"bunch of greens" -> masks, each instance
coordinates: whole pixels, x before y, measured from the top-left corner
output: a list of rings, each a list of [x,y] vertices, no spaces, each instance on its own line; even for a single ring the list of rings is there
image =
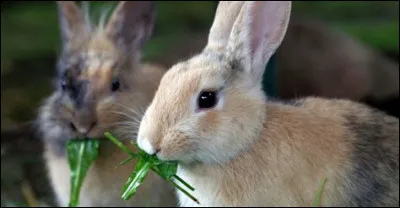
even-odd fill
[[[163,162],[159,160],[153,155],[149,155],[134,144],[140,152],[133,153],[122,143],[118,139],[108,132],[105,132],[105,136],[130,156],[127,159],[121,162],[118,167],[123,165],[136,157],[138,161],[135,169],[123,188],[122,198],[126,200],[130,199],[137,191],[139,187],[143,182],[150,170],[152,170],[169,183],[184,193],[194,201],[199,204],[198,200],[185,190],[175,183],[172,179],[176,179],[192,191],[195,189],[192,187],[182,179],[176,175],[178,165],[176,161],[169,161]],[[80,191],[83,181],[90,166],[98,157],[99,140],[91,139],[71,139],[67,145],[68,159],[71,172],[71,189],[69,207],[76,207],[79,203],[79,197]],[[327,180],[325,177],[319,188],[317,195],[313,204],[314,208],[319,206],[323,187]]]
[[[69,207],[76,207],[79,203],[79,197],[82,184],[88,170],[91,164],[96,160],[98,155],[99,141],[94,139],[72,139],[68,141],[67,146],[68,160],[71,173],[70,176],[70,188],[71,186],[70,194],[70,198]]]
[[[117,166],[120,166],[126,163],[132,159],[137,157],[137,164],[135,169],[131,176],[130,176],[123,189],[122,198],[127,200],[135,194],[141,184],[147,176],[149,171],[151,170],[157,173],[161,177],[176,188],[186,194],[190,198],[197,203],[200,204],[198,200],[184,189],[177,184],[172,180],[173,178],[180,182],[192,191],[195,189],[192,187],[182,179],[176,175],[178,163],[175,161],[161,161],[154,155],[150,155],[145,152],[138,147],[135,143],[133,143],[139,151],[137,153],[133,153],[122,143],[115,137],[108,132],[107,131],[104,135],[130,156]]]

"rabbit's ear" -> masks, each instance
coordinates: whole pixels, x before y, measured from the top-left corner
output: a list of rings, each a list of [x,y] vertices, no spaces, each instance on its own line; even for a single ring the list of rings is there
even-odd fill
[[[261,79],[268,61],[280,45],[285,36],[289,21],[291,12],[291,1],[249,1],[244,4],[233,26],[229,40],[226,54],[230,57],[231,60],[237,62],[259,82]]]
[[[61,32],[61,36],[63,44],[67,44],[71,40],[72,36],[81,34],[87,30],[89,26],[81,9],[76,5],[74,1],[57,1],[58,14]]]
[[[220,1],[217,8],[212,26],[209,33],[208,41],[207,45],[205,49],[207,50],[211,50],[224,51],[228,43],[229,37],[231,33],[232,28],[237,17],[244,3],[243,1]]]
[[[112,15],[106,27],[106,32],[113,41],[120,47],[121,47],[128,52],[139,52],[150,38],[152,34],[153,29],[156,15],[155,2],[151,1],[121,1]]]

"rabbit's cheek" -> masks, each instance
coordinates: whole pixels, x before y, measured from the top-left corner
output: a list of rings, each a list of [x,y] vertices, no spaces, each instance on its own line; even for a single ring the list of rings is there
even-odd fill
[[[215,111],[209,111],[211,112],[207,112],[205,116],[202,118],[201,119],[198,125],[199,127],[199,134],[203,136],[204,133],[206,137],[209,133],[210,132],[215,132],[218,130],[218,126],[219,128],[221,122],[219,117],[219,113]]]
[[[112,107],[115,103],[115,99],[116,100],[114,96],[109,96],[105,98],[100,100],[97,105],[96,109],[98,113],[102,113],[101,112],[106,110],[112,108]]]
[[[73,119],[75,109],[74,108],[72,104],[68,102],[64,102],[59,109],[60,111],[60,116],[61,116],[70,121]]]
[[[174,132],[167,133],[161,142],[158,154],[157,155],[160,159],[167,160],[182,160],[182,158],[185,158],[185,155],[190,153],[193,148],[193,145],[190,139],[188,139],[186,135],[183,133],[178,131],[174,131]]]

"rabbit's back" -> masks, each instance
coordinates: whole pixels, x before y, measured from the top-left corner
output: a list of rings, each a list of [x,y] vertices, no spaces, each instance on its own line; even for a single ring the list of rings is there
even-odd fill
[[[311,178],[319,175],[320,180],[327,176],[326,192],[323,196],[327,201],[322,203],[323,205],[346,206],[399,206],[399,120],[382,112],[362,104],[340,99],[305,98],[282,106],[273,104],[268,107],[266,124],[272,133],[267,133],[268,140],[289,134],[289,142],[286,138],[286,144],[290,146],[293,158],[302,158],[287,161],[289,167],[297,167],[300,175],[302,171]],[[269,141],[269,146],[274,143],[278,148],[281,141]],[[294,190],[300,190],[298,186]]]

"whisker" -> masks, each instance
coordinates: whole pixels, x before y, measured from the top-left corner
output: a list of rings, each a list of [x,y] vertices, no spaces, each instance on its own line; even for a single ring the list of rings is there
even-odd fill
[[[115,126],[119,125],[121,127],[126,127],[130,129],[138,129],[138,127],[139,127],[137,123],[132,122],[128,121],[123,121],[119,122],[116,122],[108,125],[111,126]]]
[[[118,105],[128,110],[136,115],[136,116],[141,117],[143,116],[143,113],[139,112],[138,112],[134,109],[133,109],[121,104],[122,103],[116,103],[116,105]],[[138,107],[141,108],[141,106]]]
[[[132,115],[125,113],[121,111],[109,111],[112,113],[119,115],[124,116],[128,118],[134,117]]]

